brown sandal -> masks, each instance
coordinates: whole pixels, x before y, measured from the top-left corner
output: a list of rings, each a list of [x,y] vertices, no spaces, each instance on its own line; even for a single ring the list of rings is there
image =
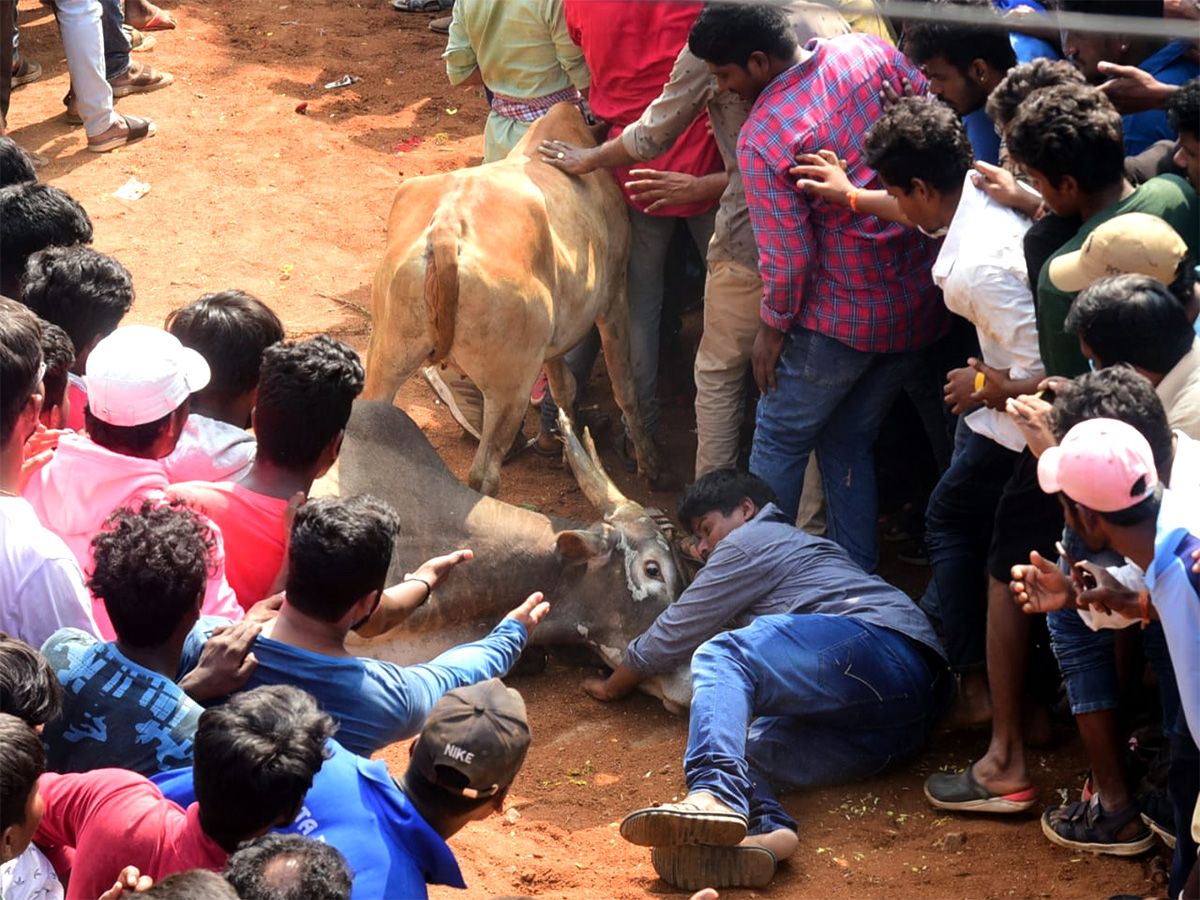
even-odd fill
[[[156,134],[156,127],[153,121],[132,116],[123,116],[127,130],[107,139],[96,141],[89,139],[88,146],[89,151],[100,153],[108,152],[138,141]]]
[[[147,93],[159,90],[173,84],[174,78],[170,73],[161,72],[139,62],[133,62],[127,72],[116,81],[110,82],[114,99],[138,93]]]

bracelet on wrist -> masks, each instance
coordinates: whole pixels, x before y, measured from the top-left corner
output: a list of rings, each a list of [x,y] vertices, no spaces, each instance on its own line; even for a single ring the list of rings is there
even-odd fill
[[[1139,592],[1138,599],[1139,609],[1141,617],[1141,627],[1143,630],[1151,623],[1150,610],[1150,596],[1147,590],[1143,590]]]
[[[423,606],[430,599],[432,591],[432,585],[430,581],[420,577],[411,575],[403,578],[403,583],[414,582],[422,584],[425,588],[425,592],[424,596],[414,609]]]
[[[858,205],[858,199],[862,192],[862,188],[853,188],[847,193],[848,200],[848,204],[851,210],[855,212],[859,212]]]

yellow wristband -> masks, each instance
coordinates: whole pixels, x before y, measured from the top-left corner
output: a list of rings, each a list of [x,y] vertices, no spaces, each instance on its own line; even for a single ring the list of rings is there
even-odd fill
[[[985,374],[981,372],[977,372],[974,381],[974,390],[978,391],[982,390],[986,383],[986,378]]]
[[[853,188],[848,192],[849,206],[853,212],[859,212],[857,204],[859,196],[862,192],[862,188]]]

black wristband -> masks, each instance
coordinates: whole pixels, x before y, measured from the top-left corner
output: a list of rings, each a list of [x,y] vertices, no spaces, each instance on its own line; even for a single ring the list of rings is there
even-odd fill
[[[425,579],[417,576],[409,576],[403,579],[403,583],[414,582],[419,582],[425,586],[425,594],[422,600],[413,608],[418,608],[424,605],[430,598],[432,591],[432,584]]]

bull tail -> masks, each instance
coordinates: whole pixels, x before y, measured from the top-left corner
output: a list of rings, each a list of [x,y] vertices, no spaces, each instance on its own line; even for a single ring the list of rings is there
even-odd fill
[[[458,248],[461,228],[439,216],[434,222],[428,234],[424,295],[427,308],[429,325],[434,346],[428,359],[429,365],[441,362],[449,353],[454,339],[459,296],[458,269]]]

